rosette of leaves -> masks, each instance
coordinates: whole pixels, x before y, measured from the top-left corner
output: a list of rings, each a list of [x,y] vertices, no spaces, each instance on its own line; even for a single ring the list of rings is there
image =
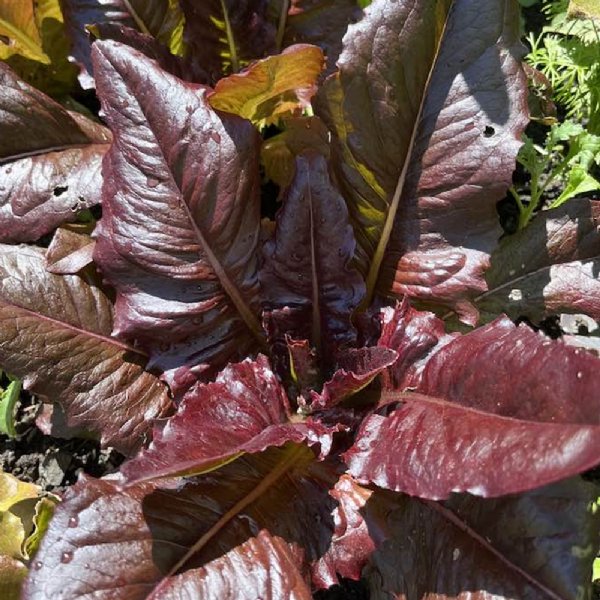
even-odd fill
[[[243,15],[255,15],[242,43],[249,44],[273,9],[262,2],[241,2],[239,22],[228,2],[212,3],[220,13],[212,21],[196,6],[203,27],[225,26],[230,61],[210,69],[215,88],[191,81],[155,54],[108,38],[93,44],[90,70],[112,138],[102,162],[102,214],[91,240],[62,235],[48,253],[26,245],[1,247],[0,364],[38,394],[62,404],[68,423],[94,429],[106,444],[117,445],[131,457],[118,474],[100,480],[86,477],[66,491],[25,583],[23,598],[306,598],[345,579],[363,579],[373,597],[576,598],[588,592],[598,539],[597,488],[577,476],[600,462],[599,359],[509,320],[498,298],[485,304],[485,325],[465,334],[447,333],[443,320],[410,304],[454,311],[465,323],[477,324],[484,295],[513,286],[514,268],[486,277],[494,256],[502,255],[495,204],[507,191],[527,116],[527,94],[516,4],[502,0],[374,1],[342,39],[336,70],[319,85],[320,53],[305,43],[261,59],[239,73],[222,77],[246,51],[231,42]],[[548,212],[548,230],[540,227],[535,241],[546,251],[537,270],[520,270],[518,285],[539,292],[533,309],[543,314],[557,297],[565,306],[577,302],[563,290],[584,290],[583,275],[597,272],[598,202],[583,200],[577,211]],[[256,126],[271,114],[287,114],[284,175],[276,173],[282,203],[273,225],[261,219],[260,137]],[[297,11],[319,5],[322,14],[338,2],[291,3]],[[556,285],[550,300],[538,271]],[[305,56],[310,78],[298,66],[298,56]],[[316,117],[299,116],[311,101]],[[189,43],[186,60],[203,51]]]

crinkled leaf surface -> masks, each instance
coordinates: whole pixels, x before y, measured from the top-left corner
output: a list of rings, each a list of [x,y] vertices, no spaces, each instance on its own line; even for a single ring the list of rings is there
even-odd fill
[[[589,354],[550,340],[523,326],[517,327],[505,317],[482,328],[438,346],[425,360],[420,372],[411,374],[410,383],[414,392],[384,394],[384,401],[399,401],[400,407],[388,406],[389,416],[374,413],[363,422],[355,444],[346,455],[350,472],[362,482],[373,482],[382,487],[428,498],[446,498],[451,492],[466,491],[483,496],[494,496],[526,490],[579,473],[600,463],[600,413],[596,391],[599,381],[599,359]]]
[[[71,598],[78,598],[94,590],[98,598],[110,598],[127,593],[128,598],[166,598],[171,585],[176,585],[174,571],[187,580],[199,579],[196,585],[201,586],[214,571],[235,562],[241,566],[235,581],[223,582],[217,585],[235,585],[235,590],[251,589],[266,590],[274,569],[279,570],[286,586],[298,584],[299,572],[308,580],[312,564],[315,584],[327,577],[335,579],[336,557],[328,557],[328,564],[318,564],[331,545],[336,527],[332,514],[337,504],[328,492],[338,479],[337,471],[327,462],[316,462],[311,451],[301,447],[286,447],[240,458],[216,472],[190,480],[174,489],[154,489],[148,484],[140,484],[120,491],[115,483],[107,480],[86,480],[69,489],[57,511],[37,556],[26,587],[26,598],[51,597],[59,591]],[[295,552],[300,551],[304,557],[292,571],[286,568],[287,558],[275,565],[270,561],[279,559],[273,552],[256,553],[254,566],[245,571],[240,545],[249,542],[249,547],[261,547],[261,530],[267,530],[272,538],[280,538]],[[233,597],[222,594],[229,588],[215,587],[214,598]]]
[[[331,73],[335,68],[337,60],[342,49],[342,39],[349,25],[359,20],[362,16],[362,11],[355,0],[291,0],[284,30],[283,47],[300,42],[314,44],[322,49],[326,57],[327,73]]]
[[[87,27],[112,23],[129,27],[155,38],[174,52],[181,51],[183,18],[176,1],[170,0],[61,0],[66,26],[72,41],[72,56],[81,67],[80,84],[87,89],[94,87],[93,70],[91,58],[91,41]]]
[[[252,60],[265,57],[275,51],[276,26],[268,19],[268,0],[204,0],[200,2],[193,0],[181,0],[182,11],[185,17],[184,38],[189,54],[195,58],[209,74],[210,83],[214,83],[224,75],[237,72]]]
[[[327,454],[331,443],[332,431],[315,421],[291,422],[292,413],[284,389],[271,370],[267,358],[260,354],[256,361],[249,360],[226,367],[219,375],[214,383],[195,385],[184,397],[175,416],[155,428],[152,444],[137,457],[123,466],[122,471],[129,483],[163,477],[201,473],[213,470],[245,453],[258,453],[271,446],[281,446],[288,442],[320,444],[322,453]]]
[[[540,212],[527,228],[503,239],[496,251],[492,255],[491,267],[486,274],[489,290],[474,301],[484,321],[491,320],[503,311],[513,318],[525,316],[535,323],[552,314],[567,313],[584,313],[600,321],[600,202],[586,199],[574,199],[559,208]]]
[[[43,249],[31,247],[0,245],[0,364],[9,372],[23,379],[25,388],[50,400],[60,401],[67,414],[70,425],[81,426],[100,432],[103,443],[117,448],[127,454],[140,446],[155,417],[163,415],[170,405],[166,389],[156,377],[144,371],[145,356],[133,348],[111,337],[112,321],[112,303],[102,290],[78,276],[57,276],[46,271]]]
[[[277,123],[284,114],[291,113],[310,107],[310,99],[316,91],[317,79],[323,68],[323,53],[318,47],[305,44],[298,44],[286,48],[282,53],[254,62],[242,72],[233,74],[218,81],[215,86],[215,92],[208,98],[213,108],[241,116],[260,126]]]
[[[343,199],[330,182],[325,157],[312,153],[296,158],[296,176],[285,195],[282,208],[277,216],[277,225],[274,239],[266,243],[264,249],[265,263],[260,275],[264,303],[267,309],[282,309],[289,306],[294,311],[311,314],[311,341],[329,361],[340,347],[354,344],[356,334],[350,322],[350,315],[364,295],[364,285],[361,275],[349,265],[356,245]],[[292,337],[303,339],[302,332],[288,331]]]
[[[339,73],[330,77],[320,93],[319,112],[333,132],[336,177],[347,200],[357,239],[357,262],[367,278],[367,294],[369,299],[375,289],[389,296],[408,294],[424,300],[456,306],[464,321],[473,322],[475,315],[468,298],[486,289],[483,273],[500,232],[495,207],[511,181],[519,137],[527,122],[527,80],[521,71],[518,10],[516,3],[494,0],[473,3],[469,0],[412,2],[375,0],[365,11],[364,19],[348,28],[339,62]]]
[[[174,389],[184,380],[189,384],[196,375],[216,371],[237,356],[243,357],[255,348],[262,334],[258,318],[257,246],[260,233],[260,220],[257,133],[251,124],[234,115],[219,115],[208,105],[205,88],[183,82],[161,70],[155,63],[132,49],[108,40],[95,43],[94,52],[97,89],[115,140],[104,162],[103,215],[97,227],[97,242],[94,257],[105,276],[116,289],[115,334],[135,340],[151,354],[151,366],[167,372]]]
[[[63,222],[73,220],[79,210],[92,206],[100,201],[101,177],[101,161],[110,141],[110,134],[104,127],[78,114],[69,112],[45,95],[18,78],[6,65],[0,63],[0,240],[7,242],[32,241],[49,232]]]
[[[594,515],[589,509],[596,487],[579,480],[569,480],[522,494],[491,500],[485,500],[466,495],[456,496],[445,505],[401,496],[384,512],[374,506],[379,493],[373,494],[362,511],[372,532],[376,531],[386,540],[372,556],[371,563],[363,573],[370,583],[372,597],[440,599],[469,597],[475,600],[507,599],[572,600],[589,597],[589,573],[597,544],[598,514]]]

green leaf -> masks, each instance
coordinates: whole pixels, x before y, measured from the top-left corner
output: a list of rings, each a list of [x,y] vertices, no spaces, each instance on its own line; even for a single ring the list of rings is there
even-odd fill
[[[6,390],[0,391],[0,432],[10,437],[16,437],[17,434],[14,421],[16,403],[19,398],[22,385],[20,380],[14,380],[7,386]]]
[[[19,600],[21,596],[21,587],[23,582],[27,575],[27,569],[24,564],[17,560],[9,557],[0,555],[0,597],[4,600]]]
[[[568,15],[578,18],[587,18],[600,19],[600,3],[596,0],[570,0],[568,10]]]
[[[580,194],[595,191],[600,189],[600,183],[582,167],[576,166],[569,173],[567,181],[562,193],[550,206],[550,208],[556,208],[568,200]]]

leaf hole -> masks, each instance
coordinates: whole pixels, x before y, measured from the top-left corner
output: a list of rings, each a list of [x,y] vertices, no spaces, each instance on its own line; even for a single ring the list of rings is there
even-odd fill
[[[68,186],[56,186],[53,190],[53,196],[58,197],[64,193],[68,191]]]
[[[488,125],[489,126],[486,126],[483,132],[484,137],[489,138],[493,136],[496,133],[494,128],[493,127]]]

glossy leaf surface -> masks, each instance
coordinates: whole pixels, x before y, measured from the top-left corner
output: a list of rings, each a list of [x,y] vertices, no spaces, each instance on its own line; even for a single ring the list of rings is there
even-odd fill
[[[489,290],[474,301],[485,322],[504,312],[513,318],[526,317],[536,323],[550,315],[570,312],[587,314],[594,319],[600,320],[600,279],[598,274],[600,266],[600,202],[584,199],[574,199],[559,208],[540,212],[526,229],[504,239],[492,256],[491,268],[486,274]]]
[[[241,116],[260,126],[276,123],[287,113],[294,113],[310,107],[310,99],[316,91],[316,81],[323,68],[323,55],[321,50],[315,46],[297,44],[286,49],[280,54],[254,62],[241,73],[231,75],[218,81],[215,86],[215,92],[208,98],[213,108]]]
[[[170,405],[166,389],[154,376],[144,371],[145,356],[133,348],[109,336],[112,326],[112,306],[110,300],[99,288],[77,276],[57,276],[46,271],[43,250],[21,246],[0,246],[0,363],[6,370],[22,379],[26,389],[51,401],[60,401],[66,412],[70,426],[82,426],[101,433],[103,444],[114,446],[126,454],[138,448],[151,426],[152,419],[164,414]]]
[[[176,2],[172,0],[61,0],[66,26],[72,41],[72,55],[81,68],[80,82],[84,88],[94,87],[93,71],[91,59],[91,40],[87,27],[101,25],[108,23],[130,27],[142,33],[150,35],[174,51],[181,50],[182,24],[182,15]]]
[[[371,564],[363,573],[371,583],[371,597],[410,597],[432,599],[468,597],[478,600],[525,598],[551,600],[571,600],[588,597],[580,584],[587,579],[597,541],[598,514],[594,515],[589,507],[594,495],[594,486],[579,480],[568,480],[524,494],[491,500],[485,500],[466,495],[456,496],[445,505],[402,496],[397,499],[395,508],[375,511],[373,499],[362,509],[371,528],[387,539],[372,556]]]
[[[268,0],[204,0],[200,3],[193,0],[181,0],[182,11],[185,17],[184,38],[188,51],[208,73],[210,82],[214,84],[223,75],[237,72],[252,60],[262,58],[275,52],[276,26],[268,19]]]
[[[97,242],[94,257],[106,277],[117,290],[115,334],[136,341],[151,354],[151,366],[166,372],[175,389],[183,377],[188,384],[208,370],[213,374],[230,360],[247,355],[256,346],[262,334],[257,315],[257,255],[260,221],[258,192],[257,135],[251,124],[233,115],[219,115],[208,106],[205,88],[185,83],[161,70],[150,60],[133,49],[105,40],[94,45],[97,88],[108,122],[114,133],[114,142],[104,163],[103,216],[97,227]]]
[[[363,422],[354,447],[346,455],[350,472],[362,482],[372,482],[383,487],[427,498],[447,498],[451,492],[464,491],[487,497],[527,490],[582,472],[600,462],[600,411],[593,390],[598,385],[599,359],[539,335],[523,325],[517,328],[506,318],[452,340],[430,354],[421,370],[409,380],[413,392],[384,394],[382,402],[400,402],[399,408],[388,406],[389,416],[374,413]]]
[[[128,462],[122,469],[128,483],[170,476],[196,474],[213,470],[245,453],[258,453],[271,446],[282,446],[288,442],[319,444],[323,453],[327,453],[331,444],[332,431],[318,422],[291,421],[292,414],[284,389],[271,370],[267,358],[260,355],[256,361],[248,360],[225,368],[213,383],[195,385],[184,397],[175,416],[155,429],[152,444],[136,458]],[[224,437],[224,425],[228,432]]]
[[[34,11],[35,4],[33,0],[5,0],[0,6],[0,33],[3,37],[0,47],[0,57],[5,59],[7,54],[15,52],[21,54],[26,57],[44,63],[49,63],[50,59],[43,50],[41,34],[37,26]]]
[[[32,570],[26,588],[26,598],[53,596],[60,588],[67,597],[77,597],[95,589],[99,598],[109,598],[127,592],[129,598],[165,598],[178,576],[190,581],[198,577],[198,587],[204,584],[214,571],[235,562],[240,564],[234,589],[267,589],[273,568],[281,572],[286,586],[298,586],[299,570],[305,580],[310,581],[310,564],[315,565],[315,577],[319,580],[325,576],[326,565],[316,566],[330,544],[336,528],[332,515],[336,504],[327,491],[336,482],[337,476],[331,465],[315,461],[311,452],[305,449],[287,447],[241,458],[215,473],[193,479],[172,489],[154,489],[148,484],[140,484],[120,492],[112,481],[90,480],[79,483],[68,491],[56,514],[37,557],[38,567]],[[267,530],[272,538],[281,538],[290,547],[301,551],[305,559],[292,570],[285,568],[287,557],[269,552],[258,553],[252,570],[244,571],[240,553],[245,549],[262,545],[260,530]],[[335,561],[329,560],[330,576],[335,579]],[[227,587],[215,587],[216,593],[222,593]],[[271,559],[285,561],[268,566]],[[233,582],[227,581],[217,585],[230,586]],[[240,544],[250,544],[240,550]]]
[[[375,289],[389,296],[408,294],[423,300],[455,306],[465,321],[472,323],[475,317],[468,298],[486,289],[483,273],[500,232],[495,207],[509,185],[521,134],[526,124],[527,84],[520,67],[519,23],[517,5],[503,0],[488,0],[474,4],[468,0],[408,2],[374,1],[365,11],[364,19],[349,28],[338,64],[341,71],[328,80],[320,95],[320,113],[333,132],[336,175],[348,204],[358,243],[357,259],[362,272],[367,278],[367,294],[370,299]]]
[[[57,274],[75,274],[87,266],[92,263],[93,252],[95,245],[95,241],[86,233],[62,227],[57,229],[46,253],[46,267],[49,272]]]
[[[63,222],[74,220],[78,211],[99,203],[101,184],[101,161],[110,141],[110,134],[103,126],[78,114],[69,112],[45,95],[18,78],[10,68],[0,62],[0,166],[0,240],[6,242],[32,241],[51,231]]]
[[[321,156],[313,154],[296,158],[296,177],[285,194],[282,208],[277,217],[277,225],[274,239],[266,243],[264,249],[265,263],[260,275],[264,304],[269,309],[282,309],[287,306],[294,312],[309,315],[311,326],[310,341],[330,359],[338,348],[355,343],[355,333],[350,323],[350,315],[364,295],[364,284],[359,273],[349,265],[356,245],[344,202],[329,180],[326,160]],[[304,339],[302,333],[291,329],[287,332],[296,339]]]

